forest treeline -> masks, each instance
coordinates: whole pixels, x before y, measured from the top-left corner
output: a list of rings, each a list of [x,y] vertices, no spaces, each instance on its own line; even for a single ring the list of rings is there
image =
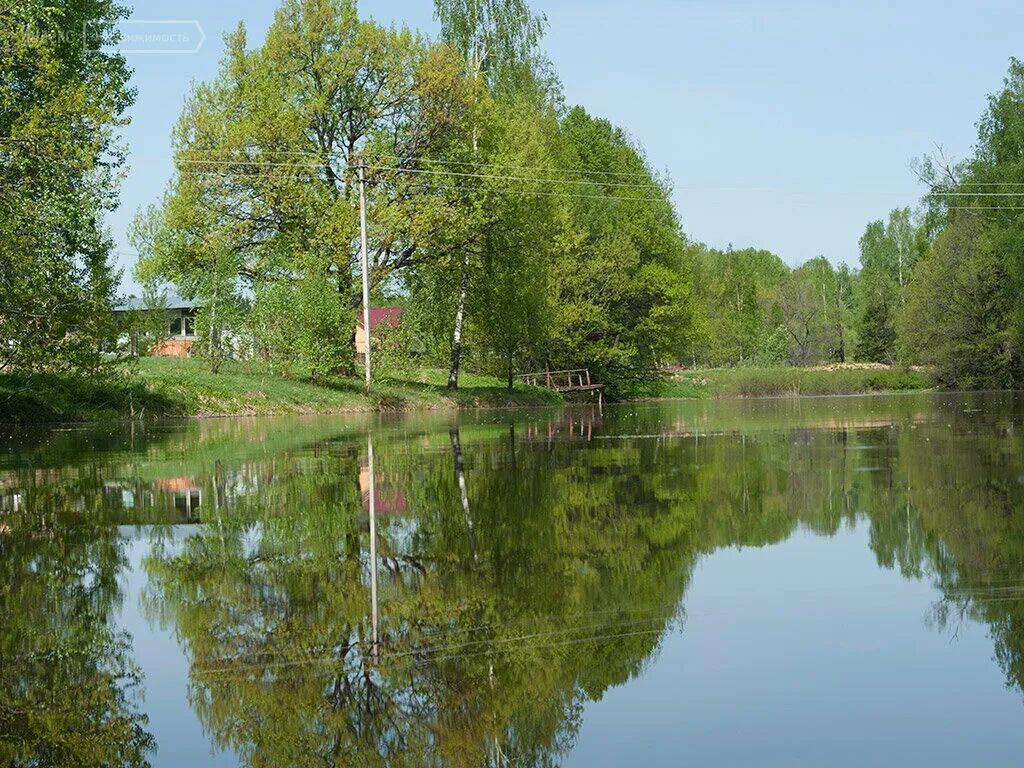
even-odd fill
[[[359,172],[365,174],[372,303],[404,306],[401,330],[387,330],[374,351],[381,377],[414,366],[445,366],[453,387],[463,366],[509,379],[524,370],[587,367],[617,395],[673,366],[804,365],[857,361],[930,366],[944,386],[1001,387],[1018,384],[1024,321],[1020,291],[1024,218],[1016,201],[1024,181],[1024,69],[1013,59],[1003,89],[990,98],[973,156],[958,164],[927,157],[917,167],[930,192],[917,208],[904,207],[865,227],[858,266],[836,266],[823,256],[794,267],[765,249],[712,249],[687,238],[671,201],[671,181],[623,129],[566,101],[556,72],[540,46],[547,22],[522,0],[434,0],[441,33],[435,37],[360,17],[355,0],[283,0],[264,41],[253,43],[242,26],[228,36],[218,76],[194,86],[171,138],[176,170],[161,200],[137,215],[130,237],[140,256],[134,272],[154,309],[169,288],[199,301],[196,353],[210,358],[213,369],[226,357],[259,356],[284,375],[329,376],[356,372],[353,338],[360,306]],[[95,371],[111,359],[120,331],[110,317],[118,280],[101,214],[117,204],[117,178],[126,154],[115,138],[134,96],[124,59],[116,53],[117,23],[128,11],[110,0],[54,5],[51,0],[27,0],[0,21],[4,76],[0,86],[0,280],[0,369]],[[71,23],[101,36],[98,54],[76,35],[61,34]]]

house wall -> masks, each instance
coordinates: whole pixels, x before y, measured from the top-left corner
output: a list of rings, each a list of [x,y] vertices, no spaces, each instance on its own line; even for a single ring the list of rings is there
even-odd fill
[[[171,357],[184,358],[189,356],[193,340],[179,338],[163,340],[154,345],[151,352],[151,356],[156,357]]]
[[[158,357],[171,357],[184,358],[189,356],[191,347],[197,338],[194,332],[194,310],[176,310],[170,326],[177,331],[171,336],[155,344],[151,352],[151,356]],[[190,328],[183,322],[187,317]]]

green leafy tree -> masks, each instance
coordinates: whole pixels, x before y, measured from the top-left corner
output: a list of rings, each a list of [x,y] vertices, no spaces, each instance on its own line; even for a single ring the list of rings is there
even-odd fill
[[[561,122],[561,151],[565,167],[591,174],[586,186],[573,186],[574,197],[566,197],[560,227],[555,232],[556,254],[549,291],[554,323],[549,351],[550,365],[563,368],[588,367],[595,372],[599,380],[608,384],[612,393],[627,391],[633,384],[650,378],[661,362],[685,359],[705,330],[704,317],[694,293],[685,242],[669,196],[669,186],[651,170],[645,158],[624,133],[606,120],[591,117],[582,107],[572,108]],[[630,178],[643,188],[623,187],[612,179]]]
[[[899,335],[902,357],[909,362],[935,366],[937,379],[944,385],[968,388],[999,388],[1011,386],[1017,378],[1020,361],[1011,326],[1006,321],[1012,312],[1013,292],[1006,262],[996,250],[993,235],[980,217],[965,213],[954,218],[936,240],[931,252],[920,264],[907,290],[906,304],[899,316]]]
[[[495,194],[490,209],[494,220],[484,233],[483,252],[475,282],[469,314],[476,322],[486,368],[506,379],[509,389],[513,386],[515,374],[524,364],[531,368],[543,367],[552,322],[547,292],[551,280],[550,267],[557,254],[550,233],[558,227],[558,204],[549,196]],[[497,108],[497,120],[500,130],[492,141],[491,157],[495,166],[520,167],[544,167],[551,164],[552,136],[557,137],[558,125],[555,107],[542,85],[536,84],[533,93],[524,93]]]
[[[690,248],[695,260],[694,283],[708,319],[708,328],[702,344],[693,352],[694,364],[697,360],[714,365],[735,365],[745,363],[758,356],[767,338],[776,332],[782,323],[776,294],[789,269],[780,257],[768,251],[752,248],[719,250],[697,245]]]
[[[168,338],[170,322],[173,316],[169,310],[166,290],[152,282],[143,286],[140,309],[129,311],[126,315],[119,330],[128,338],[129,354],[135,356],[146,356],[161,342]]]
[[[790,340],[790,363],[802,367],[820,361],[826,333],[823,315],[823,303],[815,281],[808,271],[801,268],[794,271],[783,283],[779,292],[779,301],[782,312],[783,326]]]
[[[97,371],[103,361],[103,351],[112,343],[115,330],[111,312],[117,280],[110,258],[111,240],[101,225],[104,212],[116,206],[118,173],[124,157],[115,135],[135,94],[128,88],[129,70],[115,48],[118,21],[127,15],[127,8],[109,0],[79,0],[57,3],[46,0],[27,0],[7,6],[0,18],[0,205],[0,368]]]
[[[932,361],[941,368],[944,383],[955,386],[1018,386],[1021,380],[1020,360],[1024,342],[1024,212],[1015,204],[1017,192],[1024,180],[1024,63],[1012,58],[1001,90],[989,97],[987,109],[978,123],[978,138],[973,156],[955,165],[940,158],[926,158],[918,173],[931,187],[926,221],[928,236],[934,240],[925,277],[912,279],[908,293],[908,305],[901,315],[898,345],[908,360]],[[944,307],[965,323],[962,327],[952,328],[940,314]],[[957,288],[978,302],[974,308],[963,306]],[[951,332],[945,339],[938,333],[940,328]],[[914,307],[910,306],[911,290],[914,295]],[[929,286],[929,279],[943,281]],[[982,356],[963,360],[964,355]]]
[[[511,72],[519,73],[527,69],[544,30],[544,18],[533,14],[525,0],[435,0],[435,14],[441,25],[441,38],[459,52],[469,78],[489,90],[498,89],[509,81]],[[458,384],[466,309],[472,272],[472,248],[467,245],[463,256],[452,325],[448,386],[454,389]],[[479,127],[475,122],[472,128],[472,152],[474,161],[480,160]]]
[[[191,281],[207,303],[211,294],[278,298],[290,292],[299,300],[298,326],[287,344],[264,345],[265,353],[298,355],[281,367],[351,368],[353,357],[340,349],[354,344],[354,323],[346,322],[362,301],[358,269],[358,199],[355,167],[364,160],[369,166],[371,284],[375,291],[400,279],[404,271],[459,250],[473,232],[474,216],[462,191],[426,184],[424,158],[458,161],[467,153],[475,107],[474,88],[452,48],[430,43],[407,29],[387,28],[358,18],[353,0],[284,0],[261,48],[249,49],[244,27],[227,37],[226,54],[217,79],[194,87],[173,138],[178,172],[158,210],[142,217],[137,229],[146,236],[138,271],[185,286]],[[343,307],[325,299],[329,284],[334,285]],[[270,333],[266,312],[258,313],[260,335]]]
[[[896,317],[904,301],[904,292],[911,279],[918,258],[919,244],[919,227],[914,221],[909,207],[892,210],[887,222],[877,221],[870,223],[860,241],[860,338],[857,350],[858,356],[864,360],[892,364],[896,363]]]

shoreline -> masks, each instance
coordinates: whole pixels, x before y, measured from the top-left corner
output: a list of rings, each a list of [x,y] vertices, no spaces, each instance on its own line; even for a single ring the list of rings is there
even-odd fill
[[[495,378],[466,374],[456,391],[447,390],[444,372],[426,370],[413,372],[408,377],[384,380],[367,391],[361,378],[330,378],[313,385],[307,378],[283,377],[256,363],[226,363],[215,375],[199,360],[149,358],[137,361],[134,368],[96,379],[82,376],[0,374],[0,425],[61,424],[267,416],[299,416],[448,411],[554,406],[566,402],[557,392],[518,384],[511,390]]]
[[[101,380],[45,375],[26,377],[0,373],[0,424],[6,427],[49,426],[156,421],[302,416],[336,416],[370,414],[454,413],[477,410],[509,410],[542,409],[571,404],[560,393],[519,383],[511,390],[496,378],[467,374],[458,390],[447,390],[444,371],[421,370],[381,382],[367,392],[360,379],[331,379],[314,385],[307,380],[282,377],[257,364],[233,363],[213,375],[201,361],[150,358],[139,361],[130,373]],[[837,369],[751,368],[690,371],[674,375],[621,402],[638,403],[723,400],[790,399],[921,393],[938,391],[928,372],[908,369],[843,368]]]

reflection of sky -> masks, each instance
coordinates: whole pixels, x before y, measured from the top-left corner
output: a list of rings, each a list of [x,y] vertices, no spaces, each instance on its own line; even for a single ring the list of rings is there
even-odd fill
[[[728,548],[705,557],[696,568],[686,596],[683,631],[670,630],[640,678],[609,690],[601,701],[586,705],[578,742],[564,763],[567,768],[632,765],[851,765],[1017,765],[1021,708],[1019,692],[1005,688],[1003,674],[991,658],[991,643],[982,627],[967,621],[954,636],[955,626],[939,631],[925,623],[938,594],[926,582],[906,580],[896,571],[879,568],[869,547],[867,522],[828,538],[800,529],[784,543],[762,548]],[[126,527],[128,570],[123,585],[126,600],[117,622],[133,636],[134,656],[145,677],[145,710],[158,745],[153,768],[186,765],[235,766],[234,754],[215,753],[188,701],[188,664],[171,629],[165,631],[146,620],[139,598],[146,580],[140,564],[151,548],[152,527]],[[202,529],[199,525],[160,528],[171,550]],[[390,520],[387,533],[398,543],[414,532],[406,521]]]
[[[189,766],[235,766],[238,762],[232,754],[214,754],[212,746],[188,700],[189,660],[185,658],[171,627],[162,630],[157,623],[150,623],[145,617],[140,598],[147,580],[141,564],[152,548],[149,527],[125,527],[121,532],[127,536],[126,555],[128,563],[123,582],[124,598],[122,609],[116,621],[131,634],[134,659],[144,675],[145,700],[142,709],[150,716],[148,730],[156,739],[158,752],[150,758],[154,768]],[[201,526],[179,525],[160,528],[160,535],[177,544],[202,530]]]
[[[869,547],[867,522],[828,539],[800,530],[784,543],[760,549],[725,549],[708,556],[697,566],[686,596],[684,630],[664,636],[661,650],[640,679],[608,691],[603,700],[586,706],[577,745],[565,764],[566,768],[605,766],[873,766],[1018,765],[1022,714],[1019,691],[1005,689],[1004,675],[991,658],[992,648],[984,628],[967,621],[953,639],[955,627],[937,631],[925,623],[938,594],[926,582],[905,580],[898,572],[879,568]]]

